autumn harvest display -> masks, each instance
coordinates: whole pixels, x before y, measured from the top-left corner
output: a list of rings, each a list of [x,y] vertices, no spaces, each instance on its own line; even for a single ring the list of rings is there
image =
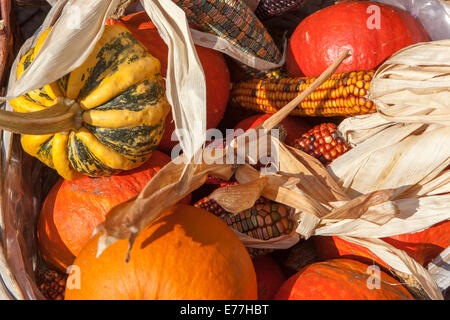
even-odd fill
[[[2,132],[2,199],[0,207],[0,299],[37,300],[259,300],[377,300],[448,300],[450,225],[450,113],[450,32],[443,39],[442,15],[450,6],[438,0],[430,0],[436,13],[390,1],[254,0],[219,0],[203,2],[184,0],[120,0],[26,1],[0,0],[0,7],[7,34],[0,29],[0,76],[2,83],[0,121]],[[40,21],[20,18],[26,8],[41,8]],[[21,28],[35,32],[30,38],[19,37]],[[72,19],[75,5],[79,19]]]

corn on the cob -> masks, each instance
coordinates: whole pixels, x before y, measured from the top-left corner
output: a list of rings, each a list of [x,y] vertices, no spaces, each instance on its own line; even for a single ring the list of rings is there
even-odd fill
[[[306,116],[351,116],[376,112],[376,107],[374,103],[366,97],[374,71],[359,71],[353,72],[333,74],[330,79],[325,82],[292,111],[291,115]],[[268,79],[254,79],[237,83],[233,85],[231,96],[232,101],[245,108],[266,113],[275,113],[284,106],[301,93],[315,81],[316,77],[300,77],[296,78],[283,78],[274,80]]]
[[[338,136],[337,127],[334,123],[323,123],[314,127],[307,132],[303,134],[300,138],[295,140],[294,147],[299,149],[315,157],[325,165],[327,165],[335,159],[346,152],[350,149],[350,145],[345,142],[342,138]]]
[[[278,16],[283,14],[291,10],[299,8],[305,4],[307,0],[261,0],[258,5],[255,11],[256,16],[260,19],[263,20],[274,16]]]
[[[227,223],[227,225],[236,230],[257,239],[266,240],[291,233],[294,227],[294,223],[293,219],[294,209],[284,205],[274,202],[262,197],[258,199],[253,207],[238,214],[234,215],[226,211],[215,201],[206,197],[197,202],[194,206],[204,209],[214,214]],[[258,249],[248,248],[249,253],[253,256],[274,251],[267,249]]]

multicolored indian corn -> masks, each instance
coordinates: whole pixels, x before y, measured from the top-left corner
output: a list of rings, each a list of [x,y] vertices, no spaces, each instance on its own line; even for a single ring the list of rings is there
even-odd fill
[[[260,0],[260,1],[255,11],[257,17],[263,20],[272,17],[281,15],[289,11],[302,7],[308,0]]]
[[[282,55],[271,36],[263,25],[243,0],[216,0],[212,1],[186,0],[174,0],[174,3],[184,10],[190,23],[194,25],[198,30],[214,34],[229,41],[240,50],[244,52],[273,63],[279,63],[282,57]]]
[[[372,113],[376,111],[376,107],[374,103],[367,98],[367,93],[370,87],[370,83],[375,71],[357,71],[351,72],[334,74],[292,111],[291,115],[304,116],[351,116]],[[232,101],[242,107],[265,113],[274,113],[276,112],[305,90],[316,80],[316,77],[299,77],[295,78],[267,79],[254,79],[233,84],[231,96]]]
[[[299,138],[295,140],[294,147],[299,149],[315,157],[325,165],[329,164],[334,160],[352,148],[338,133],[336,124],[332,123],[324,123],[315,126]]]
[[[294,209],[282,204],[271,201],[263,197],[258,199],[253,207],[235,215],[226,211],[214,200],[207,197],[197,202],[194,206],[204,209],[214,214],[227,223],[227,225],[236,230],[257,239],[268,240],[282,235],[286,235],[291,233],[295,225],[293,218],[294,213]],[[250,254],[253,256],[271,252],[274,250],[248,248]]]

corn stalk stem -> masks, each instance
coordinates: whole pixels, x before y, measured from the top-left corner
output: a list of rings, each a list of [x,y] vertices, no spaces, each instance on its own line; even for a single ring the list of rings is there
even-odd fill
[[[66,99],[65,100],[59,99],[55,105],[41,111],[25,113],[10,111],[0,110],[0,129],[1,129],[15,133],[23,134],[36,135],[53,134],[66,131],[79,129],[82,123],[81,116],[81,108],[78,103],[72,100]]]

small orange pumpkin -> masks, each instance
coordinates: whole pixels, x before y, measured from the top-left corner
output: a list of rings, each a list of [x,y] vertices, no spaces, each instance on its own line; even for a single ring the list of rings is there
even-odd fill
[[[165,153],[154,151],[150,159],[139,168],[108,177],[91,178],[86,176],[74,181],[65,180],[61,178],[52,188],[45,201],[38,221],[37,236],[40,252],[45,262],[50,266],[60,271],[65,272],[68,266],[73,262],[75,257],[90,238],[96,226],[104,220],[106,215],[111,208],[136,196],[159,170],[171,160]]]
[[[167,211],[142,231],[136,238],[130,253],[129,263],[125,262],[129,243],[128,239],[120,240],[108,247],[96,258],[99,235],[90,240],[77,257],[74,263],[80,270],[79,286],[70,287],[68,280],[65,296],[65,300],[201,300],[205,299],[216,300],[244,300],[257,298],[257,285],[255,272],[251,259],[244,246],[230,228],[217,217],[205,210],[185,205],[176,205]]]
[[[376,277],[372,270],[368,270],[369,266],[358,261],[347,259],[335,259],[322,262],[314,263],[305,267],[286,281],[281,287],[275,297],[276,300],[413,300],[412,295],[395,279],[384,272],[380,270],[379,277],[379,282],[374,278]],[[373,281],[369,280],[369,276],[374,276]]]

